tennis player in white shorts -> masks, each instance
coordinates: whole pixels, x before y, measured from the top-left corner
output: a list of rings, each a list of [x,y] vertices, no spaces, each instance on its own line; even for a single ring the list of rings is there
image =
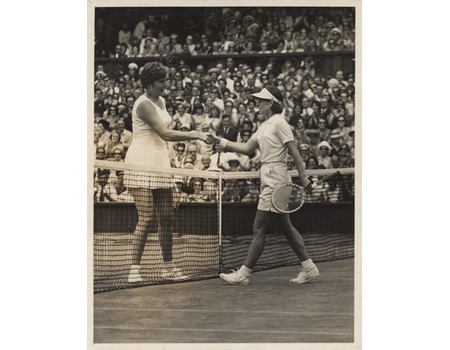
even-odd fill
[[[307,253],[303,239],[300,234],[291,223],[289,215],[280,213],[273,208],[271,198],[274,189],[284,184],[293,182],[288,174],[287,161],[288,151],[292,156],[302,184],[308,192],[312,188],[306,176],[303,161],[296,147],[292,131],[289,125],[281,114],[283,109],[281,103],[283,97],[279,89],[273,86],[267,86],[259,92],[251,95],[256,98],[261,113],[266,116],[266,120],[246,143],[238,143],[214,136],[215,142],[219,143],[227,150],[245,154],[249,154],[259,147],[261,152],[261,166],[260,170],[261,190],[256,215],[253,226],[253,238],[245,261],[239,270],[228,274],[222,273],[219,276],[228,283],[245,285],[249,283],[249,278],[252,271],[264,249],[265,236],[272,224],[276,226],[278,231],[284,234],[291,248],[298,257],[301,263],[301,268],[297,277],[289,281],[296,283],[304,283],[319,275],[319,271]]]

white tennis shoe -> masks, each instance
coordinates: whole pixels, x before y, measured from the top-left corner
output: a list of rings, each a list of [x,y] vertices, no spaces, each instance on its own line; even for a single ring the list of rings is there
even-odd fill
[[[302,267],[301,270],[296,278],[290,280],[289,282],[296,283],[300,284],[305,283],[320,275],[318,268],[314,265],[313,266],[313,267],[308,268]]]
[[[232,270],[233,272],[228,274],[222,273],[218,276],[222,279],[228,283],[234,285],[248,285],[249,281],[249,278],[247,277],[242,276],[238,271]]]
[[[178,281],[184,281],[189,279],[190,277],[183,274],[181,270],[182,269],[180,269],[176,267],[171,267],[173,268],[163,268],[162,273],[162,278],[167,280]]]
[[[142,279],[139,272],[137,271],[131,271],[128,277],[128,282],[131,283],[142,282]]]

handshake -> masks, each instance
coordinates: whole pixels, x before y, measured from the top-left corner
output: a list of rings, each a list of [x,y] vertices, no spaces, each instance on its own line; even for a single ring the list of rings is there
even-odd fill
[[[215,135],[210,134],[202,133],[200,139],[206,143],[206,144],[210,145],[216,143],[214,144],[218,144],[220,142],[221,138]]]

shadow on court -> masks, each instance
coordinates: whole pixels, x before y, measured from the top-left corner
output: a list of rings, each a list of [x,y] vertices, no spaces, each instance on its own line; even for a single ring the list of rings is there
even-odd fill
[[[283,267],[254,273],[251,278],[250,284],[246,286],[231,286],[217,278],[201,281],[135,288],[94,294],[94,343],[329,343],[354,343],[354,258],[320,263],[316,264],[321,272],[319,277],[303,285],[289,283],[289,279],[295,277],[298,271],[298,266]]]

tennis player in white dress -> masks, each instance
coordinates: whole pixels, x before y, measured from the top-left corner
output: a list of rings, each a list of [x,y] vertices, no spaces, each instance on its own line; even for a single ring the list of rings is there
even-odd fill
[[[214,142],[206,133],[195,131],[184,132],[172,130],[168,128],[172,120],[165,107],[165,102],[161,95],[164,89],[164,82],[168,72],[168,68],[157,62],[146,63],[141,73],[141,82],[145,90],[144,94],[135,101],[132,112],[133,138],[124,162],[131,165],[143,165],[162,169],[171,167],[167,141],[174,141],[201,140],[207,142]],[[132,244],[132,263],[128,279],[130,283],[141,282],[142,278],[140,274],[141,260],[144,250],[150,225],[155,214],[158,224],[158,235],[162,253],[163,265],[162,278],[176,280],[182,280],[186,278],[180,269],[175,266],[172,261],[172,235],[174,215],[172,189],[175,185],[171,175],[152,175],[143,171],[132,170],[125,173],[125,184],[134,199],[138,215],[138,222],[134,232]]]
[[[303,161],[296,147],[291,128],[281,114],[282,110],[281,102],[283,97],[279,89],[272,86],[267,86],[258,93],[252,94],[256,99],[261,113],[265,115],[267,119],[258,129],[246,143],[240,143],[232,142],[222,138],[214,137],[226,150],[247,154],[254,152],[259,147],[261,154],[261,166],[260,170],[261,190],[256,215],[253,226],[253,238],[245,261],[239,270],[228,274],[221,273],[219,277],[231,284],[248,284],[250,275],[264,249],[265,236],[269,228],[274,225],[280,233],[284,234],[291,248],[298,257],[301,263],[301,268],[297,277],[289,281],[296,283],[304,283],[319,275],[319,271],[308,255],[303,239],[298,231],[293,227],[288,214],[279,213],[272,205],[271,198],[274,189],[284,184],[293,182],[288,173],[287,162],[288,150],[292,156],[302,184],[308,192],[312,188],[306,176]]]

